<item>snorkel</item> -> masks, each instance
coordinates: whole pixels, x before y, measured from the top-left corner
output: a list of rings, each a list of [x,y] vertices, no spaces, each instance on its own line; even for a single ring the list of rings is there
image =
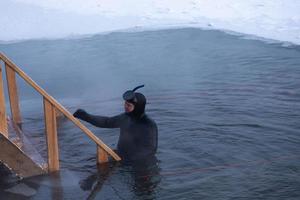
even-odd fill
[[[140,88],[144,87],[144,85],[141,85],[136,87],[132,90],[129,90],[124,93],[123,95],[123,99],[128,102],[133,104],[135,106],[133,111],[127,114],[134,117],[139,118],[143,116],[145,111],[146,99],[144,95],[140,93],[136,92],[134,92]]]
[[[126,91],[123,95],[123,99],[126,101],[130,102],[134,104],[137,103],[137,100],[135,91],[139,89],[140,88],[144,87],[144,85],[140,85],[136,87],[132,90],[130,90]]]

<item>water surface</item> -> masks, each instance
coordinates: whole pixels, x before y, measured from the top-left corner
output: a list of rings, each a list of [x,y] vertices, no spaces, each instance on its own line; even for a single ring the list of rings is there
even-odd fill
[[[147,113],[157,122],[159,129],[159,146],[157,155],[158,163],[145,166],[129,166],[111,165],[106,168],[97,169],[95,162],[95,145],[81,131],[68,121],[63,119],[58,123],[61,169],[61,174],[36,177],[21,181],[21,191],[27,191],[27,196],[6,191],[8,184],[1,186],[0,193],[3,199],[145,199],[288,199],[300,199],[300,132],[300,46],[283,47],[279,44],[268,44],[261,41],[243,39],[217,31],[210,31],[188,28],[189,29],[166,30],[131,33],[114,33],[79,39],[26,41],[13,44],[0,44],[0,50],[6,54],[38,83],[72,112],[81,107],[91,113],[112,116],[123,111],[122,93],[140,84],[147,85],[141,90],[148,98]],[[24,130],[44,157],[46,154],[42,100],[39,95],[19,80]],[[99,129],[87,124],[91,130],[113,148],[117,147],[118,129]]]

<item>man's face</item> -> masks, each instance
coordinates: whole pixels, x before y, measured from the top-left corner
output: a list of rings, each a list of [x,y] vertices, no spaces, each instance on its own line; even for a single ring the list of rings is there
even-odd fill
[[[134,104],[131,103],[127,101],[125,101],[124,104],[124,108],[126,113],[129,113],[133,111],[134,109]]]

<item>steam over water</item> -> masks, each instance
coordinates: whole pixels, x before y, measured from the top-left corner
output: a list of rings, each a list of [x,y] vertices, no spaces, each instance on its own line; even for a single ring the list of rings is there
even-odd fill
[[[144,83],[146,88],[140,89],[148,99],[147,112],[157,123],[159,128],[159,146],[157,156],[158,162],[134,166],[111,165],[109,169],[97,169],[95,163],[96,145],[77,128],[65,119],[59,120],[58,129],[60,151],[61,171],[60,175],[40,176],[21,181],[18,191],[13,183],[0,186],[1,199],[176,199],[300,199],[300,50],[299,46],[284,47],[280,44],[269,44],[259,41],[243,39],[217,31],[205,31],[198,29],[188,29],[167,30],[132,33],[114,33],[81,39],[59,40],[34,40],[11,44],[0,44],[0,50],[6,54],[39,84],[72,112],[81,107],[91,113],[111,116],[123,112],[122,92]],[[44,157],[46,154],[42,100],[40,96],[19,79],[22,112],[25,132]],[[119,130],[100,129],[87,125],[98,136],[115,149]],[[1,179],[8,182],[13,181]]]

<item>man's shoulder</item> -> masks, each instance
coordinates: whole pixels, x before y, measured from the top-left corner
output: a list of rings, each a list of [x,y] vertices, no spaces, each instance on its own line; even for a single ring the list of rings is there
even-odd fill
[[[146,114],[145,115],[145,119],[147,122],[148,123],[152,125],[156,126],[156,122],[150,117]]]

